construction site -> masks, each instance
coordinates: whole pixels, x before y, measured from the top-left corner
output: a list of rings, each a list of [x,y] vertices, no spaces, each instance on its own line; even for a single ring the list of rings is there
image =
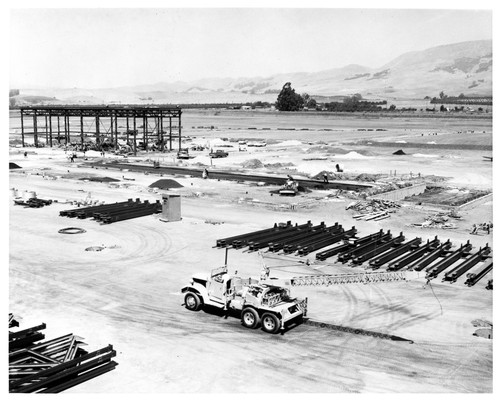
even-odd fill
[[[493,219],[492,114],[434,115],[425,116],[352,114],[196,109],[162,106],[119,105],[27,107],[10,110],[9,163],[9,389],[13,393],[370,393],[493,393]]]

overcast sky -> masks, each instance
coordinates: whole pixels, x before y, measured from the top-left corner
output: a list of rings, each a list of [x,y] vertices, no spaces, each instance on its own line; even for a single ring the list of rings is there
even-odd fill
[[[232,9],[222,8],[200,9],[10,9],[10,88],[57,87],[102,88],[163,82],[188,81],[210,77],[251,77],[302,71],[313,72],[353,64],[358,64],[375,68],[406,52],[425,49],[439,45],[473,40],[492,39],[492,12],[487,10],[455,10],[327,9]]]

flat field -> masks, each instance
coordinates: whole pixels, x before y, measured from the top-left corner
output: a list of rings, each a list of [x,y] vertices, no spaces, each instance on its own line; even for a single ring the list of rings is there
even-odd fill
[[[185,310],[180,290],[195,272],[207,272],[224,263],[224,250],[214,248],[216,239],[265,228],[280,222],[341,223],[346,229],[354,225],[362,236],[385,228],[398,235],[402,230],[408,240],[416,237],[450,239],[456,247],[470,239],[475,249],[492,242],[492,235],[469,235],[471,224],[492,220],[493,206],[490,200],[462,213],[463,219],[452,229],[410,227],[406,224],[421,222],[433,212],[405,202],[389,219],[377,222],[353,220],[353,212],[344,208],[355,199],[326,197],[332,192],[317,189],[290,199],[269,194],[275,187],[179,176],[172,177],[184,187],[165,191],[147,188],[160,177],[150,174],[91,168],[91,162],[103,160],[97,152],[79,153],[75,163],[70,163],[63,149],[10,148],[10,160],[23,168],[9,171],[10,187],[22,192],[35,191],[39,197],[58,201],[39,210],[15,206],[10,195],[9,224],[9,311],[20,316],[21,328],[47,323],[46,340],[70,333],[84,337],[90,351],[112,343],[117,352],[117,369],[71,389],[65,393],[120,393],[341,392],[433,392],[491,393],[493,389],[492,340],[474,336],[473,319],[492,320],[492,292],[484,288],[491,273],[472,288],[464,285],[465,278],[453,284],[441,281],[442,275],[429,284],[422,278],[400,283],[292,288],[292,295],[309,299],[309,318],[324,322],[392,334],[414,342],[394,341],[300,325],[279,336],[243,328],[237,318]],[[409,173],[447,177],[441,184],[458,188],[492,189],[492,165],[481,157],[485,151],[408,149],[405,156],[392,156],[393,148],[350,145],[357,140],[408,141],[427,136],[430,141],[462,144],[466,130],[474,130],[479,144],[491,144],[491,119],[423,119],[321,118],[290,115],[286,117],[251,113],[187,111],[183,114],[183,134],[193,137],[192,142],[212,145],[229,144],[229,158],[209,161],[206,151],[193,152],[194,159],[181,163],[185,166],[207,163],[208,168],[311,176],[323,170],[332,171],[340,161],[346,173],[396,173],[395,181],[407,178]],[[59,216],[59,211],[77,207],[65,201],[87,199],[114,202],[136,197],[153,202],[164,193],[181,194],[182,221],[166,223],[157,215],[104,225],[94,221]],[[273,276],[283,278],[297,275],[365,271],[365,266],[354,268],[334,261],[314,262],[314,254],[304,257],[267,253],[263,257]],[[229,249],[228,266],[243,276],[260,276],[261,258],[256,254]],[[152,161],[179,165],[174,153],[141,153],[127,160],[152,166]],[[260,138],[270,142],[266,148],[239,150],[236,142],[221,143],[219,138]],[[243,168],[243,162],[256,158],[264,164],[282,163],[281,167]],[[108,176],[119,180],[116,185],[80,180],[90,176]],[[82,227],[86,233],[66,236],[57,232],[63,227]],[[333,131],[277,130],[286,127],[329,128]],[[101,252],[84,251],[89,246],[106,246]],[[104,161],[124,160],[123,156],[106,155]],[[384,127],[387,131],[357,131]],[[11,129],[11,138],[15,136],[15,121]]]

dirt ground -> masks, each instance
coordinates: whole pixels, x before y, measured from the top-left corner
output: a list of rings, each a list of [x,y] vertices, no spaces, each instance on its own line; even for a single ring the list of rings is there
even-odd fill
[[[259,393],[314,392],[449,392],[476,393],[493,392],[492,341],[474,336],[473,319],[492,320],[492,292],[484,289],[490,274],[471,289],[463,284],[464,278],[453,284],[443,283],[440,277],[426,286],[424,278],[402,283],[326,287],[292,288],[292,295],[309,298],[309,316],[316,320],[396,335],[415,342],[398,342],[300,325],[279,336],[242,328],[239,319],[185,310],[180,291],[193,273],[207,271],[224,264],[224,250],[214,248],[216,239],[265,228],[282,221],[342,224],[346,229],[354,225],[362,236],[383,228],[408,237],[451,239],[455,246],[470,240],[476,249],[492,241],[492,234],[476,236],[468,234],[473,223],[492,220],[494,206],[489,202],[462,213],[464,219],[453,230],[408,227],[409,223],[422,222],[430,212],[418,206],[405,205],[383,222],[353,220],[353,212],[344,208],[353,200],[346,197],[326,198],[331,192],[316,190],[292,199],[269,195],[273,187],[178,176],[173,178],[185,187],[167,192],[182,195],[182,221],[166,223],[157,215],[105,225],[93,221],[59,216],[59,211],[76,207],[65,202],[86,199],[114,202],[134,198],[153,201],[161,198],[161,192],[146,187],[160,178],[156,175],[89,167],[89,163],[101,157],[89,151],[85,162],[82,153],[72,165],[62,149],[30,149],[26,159],[21,148],[11,148],[9,160],[23,167],[9,172],[9,188],[36,192],[38,197],[58,201],[39,210],[15,206],[9,194],[9,310],[20,317],[21,329],[46,322],[46,340],[71,332],[85,338],[89,351],[112,344],[117,352],[117,369],[71,389],[65,393],[220,393],[243,392]],[[341,161],[347,172],[414,174],[446,176],[448,186],[492,189],[492,164],[482,160],[482,151],[440,151],[437,157],[416,156],[422,150],[410,150],[408,156],[393,156],[391,150],[346,146],[338,132],[323,134],[323,142],[346,149],[347,153],[307,152],[317,145],[274,129],[270,133],[277,142],[262,149],[231,150],[228,158],[212,161],[216,169],[240,169],[243,162],[254,157],[265,163],[292,162],[299,173],[312,175]],[[264,260],[275,277],[290,277],[295,275],[360,271],[329,260],[308,266],[304,263],[306,258],[265,253]],[[228,256],[229,268],[244,276],[258,276],[262,265],[259,255],[230,249]],[[151,165],[151,161],[177,163],[173,154],[142,154],[127,160]],[[219,132],[185,129],[197,141],[218,143]],[[447,135],[470,126],[470,120],[432,123],[449,127]],[[93,175],[119,179],[118,185],[78,180]],[[190,121],[188,113],[184,121],[186,127],[210,124],[202,112]],[[73,235],[58,234],[59,229],[72,226],[84,228],[86,233]],[[193,153],[197,157],[183,164],[208,163],[206,152]],[[279,126],[278,121],[252,123],[252,127]],[[359,120],[345,125],[371,127],[372,121]],[[106,246],[101,252],[85,252],[88,246]],[[471,122],[491,134],[491,124]],[[381,134],[397,139],[398,129]],[[327,159],[303,160],[312,155]],[[299,206],[294,211],[288,208],[292,202]],[[427,123],[421,130],[434,130]],[[248,172],[269,172],[264,168]]]

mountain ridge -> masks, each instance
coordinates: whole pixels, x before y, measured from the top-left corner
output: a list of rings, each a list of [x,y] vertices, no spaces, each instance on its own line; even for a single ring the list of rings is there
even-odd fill
[[[450,95],[457,95],[461,93],[488,96],[492,96],[492,64],[493,60],[491,40],[477,40],[436,46],[424,50],[406,52],[377,68],[368,67],[356,64],[314,72],[279,73],[268,76],[240,77],[236,78],[224,77],[203,78],[191,81],[161,82],[151,84],[113,88],[90,89],[21,89],[21,95],[41,95],[54,97],[59,101],[69,98],[76,103],[80,95],[84,104],[86,99],[100,99],[105,103],[115,102],[128,103],[159,103],[250,102],[258,100],[273,102],[276,98],[276,94],[286,82],[291,82],[296,92],[319,96],[345,96],[359,93],[369,99],[385,99],[390,98],[417,99],[436,96],[442,91]]]

